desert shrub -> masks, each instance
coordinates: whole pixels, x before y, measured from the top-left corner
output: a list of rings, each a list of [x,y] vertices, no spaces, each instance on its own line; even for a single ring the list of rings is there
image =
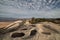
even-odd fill
[[[33,24],[41,22],[52,22],[58,24],[60,24],[60,19],[58,20],[59,19],[54,19],[48,18],[50,19],[42,18],[33,18],[35,17],[31,18],[31,20],[29,22]]]
[[[29,22],[33,24],[41,22],[48,21],[48,20],[40,18],[33,18],[35,17],[31,18],[31,20]]]

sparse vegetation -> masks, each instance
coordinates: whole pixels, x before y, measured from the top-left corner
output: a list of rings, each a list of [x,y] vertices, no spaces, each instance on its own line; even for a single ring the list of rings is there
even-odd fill
[[[29,22],[33,24],[41,22],[52,22],[58,24],[60,24],[60,19],[59,18],[57,19],[51,19],[39,18],[33,18],[35,17],[31,18],[31,20]]]

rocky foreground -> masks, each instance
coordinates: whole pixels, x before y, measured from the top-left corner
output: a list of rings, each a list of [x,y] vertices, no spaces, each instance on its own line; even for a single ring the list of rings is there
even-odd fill
[[[60,25],[56,24],[52,22],[46,22],[48,21],[44,22],[41,22],[33,24],[28,21],[30,20],[27,20],[23,21],[25,20],[21,21],[20,20],[18,21],[12,22],[12,23],[3,28],[0,28],[0,40],[60,40]]]

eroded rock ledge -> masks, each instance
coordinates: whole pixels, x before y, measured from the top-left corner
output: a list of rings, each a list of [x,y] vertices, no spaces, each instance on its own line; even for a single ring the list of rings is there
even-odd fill
[[[26,21],[16,21],[8,25],[6,25],[8,26],[2,29],[0,29],[0,40],[60,40],[60,26],[54,23],[50,22],[42,22],[34,24],[31,24],[28,20]]]

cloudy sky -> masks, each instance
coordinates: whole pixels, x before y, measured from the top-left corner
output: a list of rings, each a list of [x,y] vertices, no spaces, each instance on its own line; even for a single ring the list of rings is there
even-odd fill
[[[32,17],[43,18],[60,18],[60,0],[0,0],[0,17],[5,17],[12,18],[10,17],[15,18],[28,18]]]

